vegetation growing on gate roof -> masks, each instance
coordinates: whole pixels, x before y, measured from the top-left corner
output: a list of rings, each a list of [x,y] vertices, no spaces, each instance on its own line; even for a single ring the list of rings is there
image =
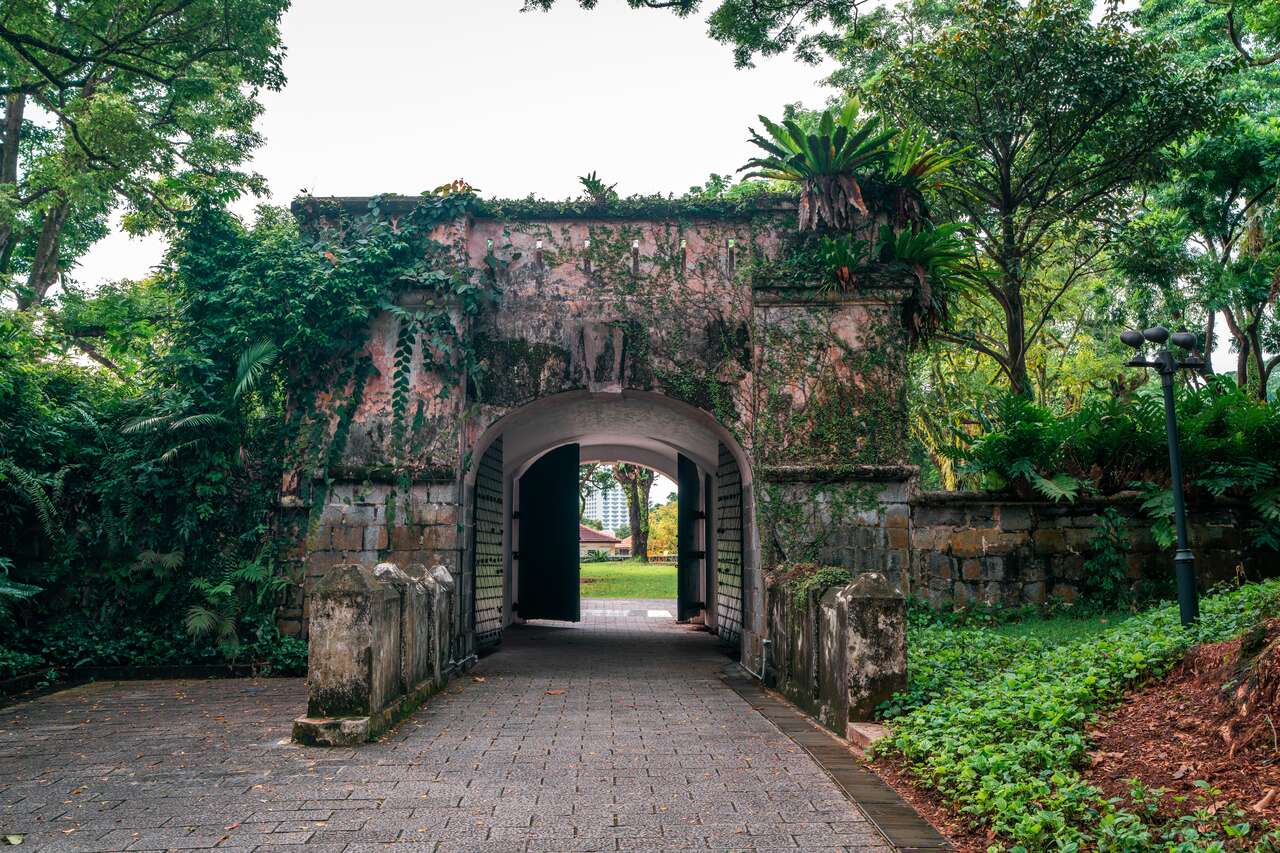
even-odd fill
[[[517,199],[487,199],[471,195],[463,212],[478,218],[517,222],[525,221],[580,219],[663,221],[718,220],[745,220],[774,218],[793,210],[797,200],[796,194],[763,190],[738,197],[687,195],[635,195],[598,201],[589,197],[560,200],[549,200],[531,196]],[[371,200],[361,197],[317,197],[301,199],[294,203],[294,211],[309,218],[321,216],[348,215],[354,210],[360,210]],[[393,214],[415,207],[420,197],[388,195],[380,197],[383,211]]]

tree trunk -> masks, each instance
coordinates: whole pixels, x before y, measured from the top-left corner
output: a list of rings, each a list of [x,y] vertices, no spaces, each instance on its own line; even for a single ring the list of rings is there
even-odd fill
[[[1006,333],[1008,349],[1008,370],[1011,389],[1014,393],[1031,398],[1032,390],[1027,364],[1027,345],[1025,323],[1025,308],[1021,291],[1021,282],[1011,278],[1006,281],[1005,292]]]
[[[1205,329],[1203,353],[1205,365],[1202,371],[1202,375],[1209,376],[1214,374],[1212,358],[1216,343],[1216,310],[1209,309]]]
[[[1248,329],[1248,334],[1250,341],[1250,349],[1258,384],[1256,391],[1256,397],[1261,401],[1265,402],[1267,398],[1267,378],[1266,361],[1262,348],[1261,337],[1258,329],[1259,321],[1255,320]]]
[[[1002,302],[1006,317],[1007,356],[1008,360],[1007,368],[1011,389],[1014,393],[1030,398],[1033,393],[1027,367],[1027,349],[1025,307],[1022,291],[1023,282],[1020,249],[1017,243],[1007,168],[1002,173],[1002,194],[1006,202],[1001,217],[1000,265],[1003,271]]]
[[[1237,387],[1242,391],[1247,391],[1248,387],[1248,371],[1250,352],[1250,346],[1247,337],[1240,336],[1237,340],[1238,347],[1236,376],[1237,382]]]
[[[0,164],[0,187],[16,187],[17,181],[19,145],[26,96],[22,94],[11,94],[5,97],[5,110],[3,122],[0,126]],[[12,225],[0,222],[0,275],[6,274],[17,242]]]
[[[648,533],[649,512],[648,507],[650,490],[655,477],[654,472],[646,468],[625,463],[616,465],[613,470],[615,479],[623,486],[627,497],[632,541],[632,556],[642,562],[648,562]]]
[[[41,303],[49,290],[57,282],[59,271],[59,253],[62,230],[69,212],[69,204],[64,200],[42,213],[40,234],[28,279],[26,293],[19,295],[18,304],[19,310],[27,310]]]

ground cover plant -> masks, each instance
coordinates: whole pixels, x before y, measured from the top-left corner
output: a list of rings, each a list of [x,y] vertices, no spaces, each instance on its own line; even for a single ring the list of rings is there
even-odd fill
[[[1127,850],[1273,849],[1279,838],[1258,822],[1248,825],[1227,808],[1211,820],[1187,821],[1154,815],[1141,800],[1109,799],[1081,773],[1091,745],[1086,730],[1093,718],[1129,689],[1169,670],[1196,643],[1222,641],[1245,633],[1280,608],[1280,582],[1268,580],[1204,598],[1201,621],[1187,631],[1180,626],[1176,608],[1160,605],[1093,634],[1056,643],[1029,636],[1015,636],[937,621],[914,624],[913,663],[920,667],[908,692],[884,710],[892,718],[893,736],[884,750],[907,766],[919,784],[943,797],[962,817],[990,831],[997,848],[1020,850]]]
[[[597,562],[582,563],[580,567],[580,590],[582,598],[655,599],[676,599],[676,566],[671,563],[652,563],[635,560],[621,561]]]

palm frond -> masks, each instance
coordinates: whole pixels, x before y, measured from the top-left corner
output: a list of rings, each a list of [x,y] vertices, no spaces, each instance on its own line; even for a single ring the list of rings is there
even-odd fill
[[[28,600],[43,591],[42,587],[10,580],[6,576],[0,575],[0,597],[15,600]]]
[[[191,605],[186,612],[184,619],[184,626],[188,634],[193,637],[201,637],[220,633],[222,624],[226,621],[223,615],[211,609],[198,605]]]
[[[262,340],[250,345],[239,357],[237,367],[233,399],[238,399],[253,389],[266,371],[275,363],[279,353],[278,348],[270,341]]]
[[[156,432],[170,424],[175,416],[171,415],[148,415],[134,418],[124,424],[119,431],[124,434],[143,434]]]
[[[189,428],[204,428],[228,424],[229,422],[224,416],[213,413],[199,413],[185,416],[174,421],[170,426],[171,432]]]
[[[188,451],[206,443],[206,439],[202,438],[198,438],[189,441],[183,442],[168,449],[160,456],[160,461],[167,464],[175,461]]]

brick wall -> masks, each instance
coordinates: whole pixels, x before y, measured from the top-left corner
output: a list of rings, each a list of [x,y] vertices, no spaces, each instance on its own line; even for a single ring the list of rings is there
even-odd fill
[[[334,484],[316,523],[308,526],[306,513],[298,513],[297,526],[306,530],[305,546],[294,551],[303,555],[298,600],[287,603],[280,621],[284,631],[305,636],[309,597],[315,587],[336,565],[355,564],[371,567],[382,562],[392,562],[404,569],[442,565],[455,577],[469,584],[470,579],[462,564],[461,512],[455,483],[417,483],[406,490],[390,484],[367,483],[359,484]]]

